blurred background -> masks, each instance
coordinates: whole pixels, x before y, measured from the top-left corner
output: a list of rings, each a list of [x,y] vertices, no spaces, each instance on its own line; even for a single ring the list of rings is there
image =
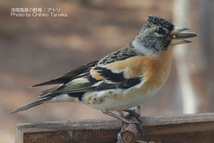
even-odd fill
[[[214,36],[214,16],[213,18],[214,1],[210,0],[205,0],[201,1],[197,0],[192,1],[188,0],[176,0],[172,1],[166,0],[158,1],[160,0],[118,0],[114,1],[98,0],[64,0],[60,1],[52,0],[22,0],[16,1],[0,0],[0,75],[0,143],[12,143],[15,139],[15,124],[21,123],[86,119],[110,118],[98,111],[79,103],[63,103],[47,104],[22,112],[15,114],[9,114],[12,110],[37,98],[37,94],[46,88],[42,88],[29,89],[29,86],[58,76],[78,66],[100,58],[113,51],[129,44],[136,35],[144,23],[148,15],[157,15],[172,22],[179,27],[187,27],[198,34],[198,37],[192,39],[192,43],[175,47],[172,59],[172,68],[171,73],[163,89],[154,97],[142,104],[141,113],[144,116],[150,116],[210,112],[214,111],[214,84],[213,86],[214,76],[213,72],[214,66]],[[11,16],[11,8],[40,8],[44,9],[53,8],[59,8],[61,13],[67,14],[67,17],[17,17]]]

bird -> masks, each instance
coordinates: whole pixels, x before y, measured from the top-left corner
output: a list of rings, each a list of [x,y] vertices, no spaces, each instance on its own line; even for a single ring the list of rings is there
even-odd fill
[[[49,89],[42,91],[37,99],[12,111],[11,113],[16,113],[45,103],[56,102],[80,102],[90,107],[100,110],[105,114],[112,116],[124,122],[129,122],[123,117],[112,112],[115,111],[119,112],[126,111],[133,107],[138,106],[146,100],[154,95],[162,88],[170,73],[171,61],[171,55],[173,47],[179,44],[190,43],[191,41],[185,39],[195,37],[198,35],[193,32],[187,32],[188,28],[176,27],[168,21],[160,17],[153,15],[149,15],[147,19],[147,23],[143,25],[136,37],[131,42],[128,46],[119,49],[111,53],[99,60],[94,61],[76,68],[56,78],[31,86],[34,87],[58,84],[57,85]]]

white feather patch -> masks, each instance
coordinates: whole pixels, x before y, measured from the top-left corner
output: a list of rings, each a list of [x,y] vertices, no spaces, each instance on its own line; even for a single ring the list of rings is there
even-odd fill
[[[79,83],[86,83],[90,81],[86,78],[78,78],[71,81],[72,84]]]
[[[96,82],[93,86],[92,84],[92,87],[96,87],[100,85],[103,81],[98,81],[100,82]]]
[[[58,95],[52,98],[51,100],[47,101],[48,102],[66,102],[77,101],[77,99],[68,95],[69,94],[60,94],[62,95]]]

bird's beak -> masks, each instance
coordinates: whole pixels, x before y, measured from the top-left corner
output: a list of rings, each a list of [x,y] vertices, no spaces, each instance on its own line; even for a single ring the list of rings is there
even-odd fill
[[[190,29],[186,28],[175,27],[173,31],[170,33],[169,38],[171,41],[170,45],[171,44],[175,44],[174,45],[186,43],[190,43],[192,41],[186,40],[186,38],[190,38],[198,36],[196,35],[198,34],[191,32],[183,32]]]

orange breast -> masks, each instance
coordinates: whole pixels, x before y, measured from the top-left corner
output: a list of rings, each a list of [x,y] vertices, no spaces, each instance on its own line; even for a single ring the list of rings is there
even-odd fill
[[[166,51],[161,52],[158,56],[151,56],[147,57],[144,61],[144,69],[143,69],[145,73],[144,72],[144,77],[146,81],[143,85],[142,90],[145,92],[147,92],[147,90],[154,90],[163,86],[163,85],[167,79],[170,72],[171,66],[171,56],[172,48],[170,48]]]

